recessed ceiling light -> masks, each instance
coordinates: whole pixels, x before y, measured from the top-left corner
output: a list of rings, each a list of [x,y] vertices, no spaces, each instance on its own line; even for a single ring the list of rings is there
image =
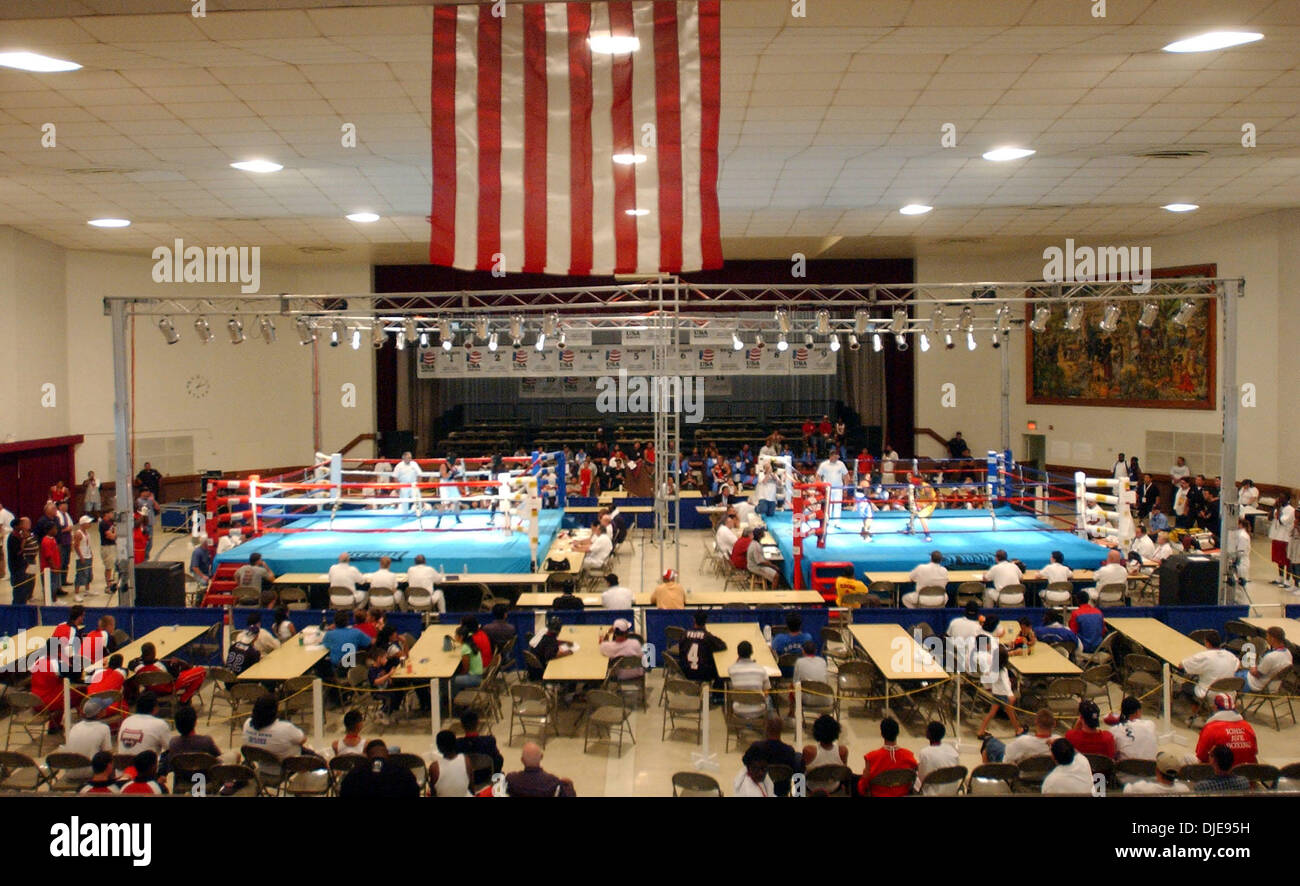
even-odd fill
[[[631,209],[625,210],[626,214],[632,216],[644,216],[650,213],[650,209],[639,208],[635,209]]]
[[[1162,208],[1168,211],[1177,213],[1194,211],[1200,207],[1196,204],[1186,203],[1173,203],[1162,206]]]
[[[347,215],[346,218],[351,221],[361,223],[369,223],[374,222],[380,219],[380,215],[370,212],[358,212]]]
[[[1003,162],[1010,161],[1027,157],[1036,153],[1036,150],[1014,147],[1001,147],[986,152],[982,155],[983,159],[994,162]]]
[[[233,168],[256,173],[270,173],[280,171],[284,166],[267,160],[257,159],[255,160],[234,162],[230,164]]]
[[[599,35],[594,35],[589,38],[589,45],[592,52],[604,54],[624,54],[637,51],[640,47],[640,40],[633,36]]]
[[[1252,32],[1226,31],[1212,31],[1189,38],[1173,42],[1163,47],[1164,51],[1174,53],[1192,53],[1218,50],[1263,40],[1263,34]]]
[[[904,215],[922,215],[932,211],[933,207],[925,204],[908,204],[900,208],[899,212]]]
[[[611,158],[613,162],[622,165],[631,165],[640,164],[646,162],[647,156],[643,154],[633,153],[615,153]]]
[[[57,72],[77,70],[83,66],[69,60],[58,59],[29,52],[0,52],[0,66],[8,67],[33,72]]]
[[[121,218],[100,218],[89,220],[87,223],[93,226],[105,228],[121,228],[130,226],[130,220]]]

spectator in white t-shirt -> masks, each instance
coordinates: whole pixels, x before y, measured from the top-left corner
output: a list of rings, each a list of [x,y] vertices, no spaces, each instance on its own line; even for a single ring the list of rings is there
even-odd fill
[[[924,780],[936,770],[960,765],[959,753],[953,745],[944,743],[946,729],[943,723],[938,721],[931,721],[926,728],[926,735],[929,745],[918,752],[917,757],[918,764],[915,790],[927,795],[955,794],[961,783],[955,782],[941,787],[923,788]]]
[[[1000,549],[995,552],[995,564],[986,571],[983,580],[992,584],[992,588],[986,588],[984,594],[984,605],[990,607],[998,605],[1001,590],[1009,586],[1020,584],[1023,579],[1023,574],[1016,564],[1008,560],[1007,551]]]
[[[1217,630],[1208,630],[1202,642],[1206,649],[1190,656],[1181,662],[1180,667],[1185,673],[1198,679],[1195,683],[1189,682],[1182,685],[1179,692],[1182,696],[1198,704],[1206,695],[1211,685],[1217,680],[1234,676],[1240,667],[1240,662],[1235,654],[1223,647],[1221,638]]]
[[[737,515],[733,512],[725,515],[722,523],[719,527],[716,534],[717,547],[725,557],[730,558],[734,546],[739,537],[739,523]]]
[[[306,735],[302,730],[287,721],[278,719],[278,705],[274,696],[266,695],[258,698],[254,703],[252,714],[243,727],[243,744],[263,749],[280,760],[301,753],[306,741]],[[267,767],[269,776],[279,776],[278,767]]]
[[[1033,732],[1027,732],[1006,742],[1003,758],[1001,762],[1018,765],[1022,761],[1031,757],[1047,755],[1051,753],[1051,745],[1056,737],[1053,732],[1056,725],[1055,715],[1050,708],[1041,708],[1036,712]]]
[[[1114,723],[1108,723],[1116,748],[1116,760],[1134,759],[1141,760],[1155,760],[1158,749],[1156,724],[1152,721],[1142,718],[1143,707],[1141,701],[1133,696],[1126,696],[1122,701],[1119,715]],[[1120,775],[1121,783],[1127,783],[1133,777]]]
[[[1251,479],[1242,479],[1238,492],[1238,503],[1242,508],[1251,507],[1257,507],[1260,496],[1260,492]]]
[[[612,572],[604,576],[608,587],[602,594],[602,605],[603,609],[626,610],[633,608],[634,596],[632,590],[620,584],[618,576]]]
[[[1238,671],[1236,675],[1245,680],[1247,692],[1276,691],[1280,685],[1280,679],[1275,679],[1275,675],[1293,664],[1292,654],[1286,644],[1285,632],[1280,626],[1273,626],[1266,629],[1265,639],[1269,648],[1258,660],[1256,665]]]
[[[1190,476],[1190,469],[1187,465],[1184,457],[1178,455],[1174,465],[1170,468],[1169,475],[1172,482],[1176,487],[1179,480]]]
[[[747,641],[741,641],[737,646],[737,659],[728,670],[732,690],[740,690],[766,692],[771,684],[765,667],[753,660],[753,646]],[[760,706],[744,703],[734,703],[733,710],[738,714],[744,716],[755,715],[766,709],[767,705]]]
[[[151,750],[160,755],[167,749],[171,736],[171,727],[162,719],[154,716],[156,705],[156,695],[150,691],[145,691],[138,697],[135,708],[136,713],[125,718],[119,728],[117,754],[135,754],[147,750]]]
[[[1042,782],[1041,794],[1091,794],[1093,787],[1092,770],[1086,755],[1077,752],[1071,743],[1064,738],[1058,738],[1051,744],[1051,752],[1056,764]]]
[[[920,564],[910,572],[909,579],[914,585],[914,590],[902,595],[902,601],[905,607],[910,609],[918,607],[920,597],[919,592],[922,588],[931,587],[941,587],[946,588],[949,580],[948,570],[942,565],[943,555],[939,550],[931,551],[929,562]]]
[[[68,731],[60,752],[80,754],[89,760],[100,751],[113,752],[113,741],[109,725],[101,720],[91,719],[78,720]],[[88,780],[93,774],[91,767],[66,770],[66,777],[71,780]]]

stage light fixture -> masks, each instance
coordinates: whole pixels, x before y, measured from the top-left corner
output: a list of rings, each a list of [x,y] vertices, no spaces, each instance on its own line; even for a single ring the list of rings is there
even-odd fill
[[[733,331],[732,336],[732,344],[733,350],[738,351],[742,350],[744,347],[744,343],[737,333]]]
[[[850,351],[855,351],[859,350],[860,344],[858,336],[856,333],[850,333],[848,338]]]
[[[883,342],[881,334],[878,332],[874,332],[871,337],[872,343],[872,348],[874,352],[881,352],[883,349]]]
[[[1078,331],[1082,325],[1083,306],[1080,304],[1073,304],[1068,307],[1064,327],[1068,331]]]
[[[840,351],[841,343],[838,334],[833,334],[830,337],[829,348],[832,353]]]
[[[475,321],[475,334],[478,339],[482,340],[486,340],[489,332],[488,327],[488,322],[486,318],[481,318]]]
[[[760,349],[764,347],[765,343],[763,335],[761,331],[756,333],[755,340],[755,346]]]
[[[904,308],[895,308],[892,312],[892,320],[890,326],[891,331],[898,335],[906,331],[908,322],[908,311]]]
[[[492,332],[488,337],[488,348],[490,352],[497,352],[499,345],[499,340],[497,332]]]
[[[785,352],[788,348],[788,342],[786,333],[782,332],[778,337],[777,348],[781,352]]]
[[[232,344],[237,345],[245,341],[242,322],[236,317],[231,317],[227,324],[228,333]]]
[[[909,343],[906,336],[900,333],[896,333],[894,336],[897,350],[901,351],[905,351],[909,348]]]
[[[329,345],[332,347],[338,347],[343,338],[347,336],[347,326],[341,319],[335,319],[330,322],[330,336]]]
[[[316,335],[310,320],[305,317],[300,317],[295,321],[295,325],[301,345],[310,345],[316,341]]]
[[[952,333],[946,330],[943,337],[945,349],[950,350],[955,349],[955,344]]]
[[[828,335],[831,331],[830,315],[827,310],[823,309],[816,312],[816,332],[820,335]]]
[[[996,329],[1003,334],[1009,333],[1011,326],[1011,311],[1010,306],[1005,304],[997,309],[995,320],[996,320]]]
[[[168,345],[176,344],[180,339],[180,334],[176,331],[172,322],[169,317],[162,317],[158,322],[158,326]]]
[[[201,316],[195,320],[194,326],[199,339],[200,343],[207,344],[211,342],[213,335],[209,324],[205,317]]]
[[[1121,309],[1119,305],[1113,302],[1106,305],[1103,311],[1103,317],[1099,324],[1099,328],[1104,332],[1109,334],[1115,332],[1118,327],[1121,314]]]
[[[399,342],[403,337],[409,343],[415,343],[417,339],[418,335],[416,320],[413,318],[407,318],[403,324],[403,331],[401,336],[399,336]]]
[[[523,317],[520,315],[511,316],[509,327],[510,335],[516,347],[519,345],[523,335]]]
[[[565,332],[561,330],[558,337],[557,344],[558,348],[563,349],[566,347],[566,337]]]
[[[383,325],[383,321],[376,317],[372,324],[371,333],[371,343],[373,348],[377,349],[381,349],[387,341],[387,335]]]
[[[919,347],[922,352],[928,352],[931,345],[929,335],[925,332],[921,332],[919,335]]]
[[[1159,307],[1157,303],[1153,302],[1144,302],[1138,322],[1139,327],[1148,329],[1152,328],[1158,317],[1159,311]]]
[[[535,349],[539,352],[544,351],[545,343],[547,336],[545,332],[541,332],[537,337],[535,345]]]
[[[973,331],[967,331],[966,334],[967,346],[968,350],[973,351],[977,348],[977,342]]]
[[[263,315],[258,320],[259,332],[265,343],[269,345],[275,343],[277,331],[274,324],[269,317]]]
[[[963,308],[960,321],[960,327],[963,331],[970,332],[974,330],[974,315],[971,308],[968,306]]]
[[[868,311],[862,310],[857,310],[854,316],[854,331],[857,335],[862,336],[868,332],[870,319]]]
[[[453,337],[453,332],[452,325],[449,319],[444,317],[439,320],[439,334],[441,339],[446,340],[451,340]]]
[[[1000,348],[1002,343],[1001,338],[1001,333],[996,329],[992,332],[991,339],[991,346],[995,349]]]
[[[543,336],[554,336],[558,325],[558,315],[553,313],[543,317],[542,332]]]
[[[1041,334],[1045,332],[1051,316],[1051,308],[1045,304],[1040,304],[1035,308],[1032,320],[1028,324],[1030,329],[1037,334]]]
[[[775,320],[781,333],[788,333],[791,329],[790,319],[787,311],[779,309],[775,313]]]
[[[1197,310],[1197,302],[1190,300],[1184,300],[1180,305],[1172,320],[1175,325],[1182,327],[1186,327]]]
[[[815,341],[814,337],[812,333],[806,333],[804,337],[804,342],[806,346],[811,347],[814,345]]]
[[[931,320],[931,325],[930,332],[936,336],[940,334],[944,327],[946,320],[944,312],[941,307],[936,307],[932,313]]]
[[[419,335],[419,345],[423,348],[427,348],[429,344],[429,332],[422,330]]]
[[[359,350],[362,342],[362,331],[360,326],[352,327],[350,343],[353,350]]]
[[[444,351],[450,352],[452,350],[454,343],[452,337],[449,337],[441,339],[441,345]]]

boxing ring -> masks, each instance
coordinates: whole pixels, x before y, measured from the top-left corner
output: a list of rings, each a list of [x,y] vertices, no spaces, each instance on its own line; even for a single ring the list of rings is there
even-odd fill
[[[325,572],[344,551],[362,571],[377,567],[380,557],[390,557],[393,571],[404,571],[422,554],[429,565],[445,573],[531,573],[560,530],[562,509],[541,507],[550,474],[563,475],[563,453],[538,453],[525,457],[410,460],[393,466],[381,459],[350,459],[318,453],[316,464],[275,478],[250,478],[210,482],[206,495],[204,521],[208,543],[217,549],[226,536],[240,543],[214,556],[215,566],[246,563],[252,553],[259,553],[274,572]]]
[[[1106,539],[1122,545],[1133,538],[1126,505],[1127,480],[1114,496],[1090,492],[1090,487],[1120,487],[1120,481],[1077,477],[1063,479],[1014,464],[1008,453],[989,452],[986,472],[978,485],[945,478],[949,474],[969,475],[969,459],[952,468],[953,460],[912,460],[902,483],[875,483],[874,477],[838,486],[823,482],[793,483],[793,508],[768,517],[765,522],[783,556],[782,568],[792,588],[810,588],[812,565],[827,563],[852,564],[855,577],[886,572],[908,572],[939,550],[948,569],[982,569],[993,565],[997,549],[1033,568],[1047,564],[1053,551],[1061,551],[1068,567],[1093,570],[1104,563],[1108,550]],[[1117,506],[1111,512],[1099,507],[1103,503]]]

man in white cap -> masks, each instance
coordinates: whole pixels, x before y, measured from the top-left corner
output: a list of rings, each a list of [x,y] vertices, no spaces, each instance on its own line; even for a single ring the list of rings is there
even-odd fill
[[[1178,756],[1168,751],[1162,751],[1157,754],[1155,762],[1155,779],[1136,781],[1127,784],[1123,790],[1123,794],[1147,794],[1156,795],[1189,793],[1190,789],[1186,782],[1178,781],[1177,776],[1182,766],[1182,762]]]
[[[655,606],[660,609],[685,609],[685,590],[678,580],[678,573],[674,570],[668,568],[663,575],[661,583],[657,585],[651,596],[651,605]]]
[[[615,620],[610,630],[603,636],[599,646],[601,653],[611,660],[633,656],[639,660],[642,655],[642,643],[635,635],[631,634],[632,624],[626,619],[620,618]],[[644,674],[644,669],[639,664],[635,667],[620,668],[615,675],[617,680],[629,680],[638,678]]]

